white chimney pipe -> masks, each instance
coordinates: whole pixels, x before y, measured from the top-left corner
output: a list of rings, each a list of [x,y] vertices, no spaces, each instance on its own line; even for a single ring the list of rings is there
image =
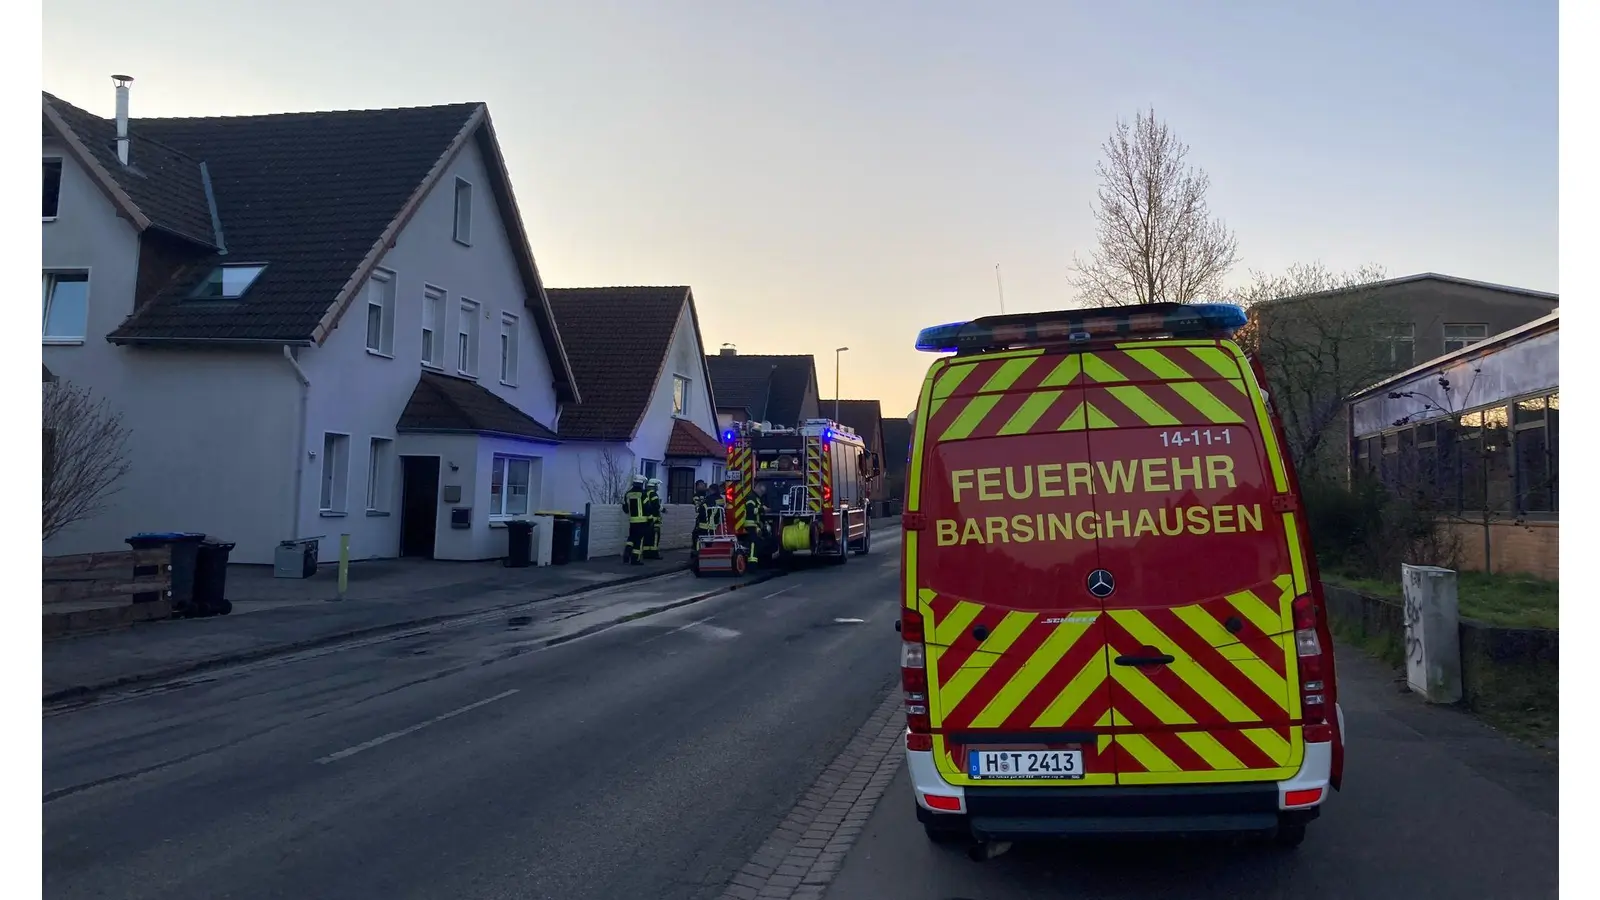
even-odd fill
[[[116,144],[119,161],[124,165],[128,165],[129,159],[130,142],[128,134],[129,116],[129,94],[130,86],[134,79],[130,76],[122,75],[112,75],[116,89]]]

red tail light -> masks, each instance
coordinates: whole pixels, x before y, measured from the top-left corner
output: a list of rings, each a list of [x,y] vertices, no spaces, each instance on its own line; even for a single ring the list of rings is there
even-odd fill
[[[1332,728],[1328,721],[1326,698],[1327,694],[1325,656],[1327,649],[1323,647],[1317,629],[1317,612],[1314,598],[1307,594],[1295,598],[1292,604],[1294,635],[1301,688],[1302,717],[1305,724],[1305,739],[1309,742],[1326,742],[1332,740]]]
[[[831,503],[832,497],[831,486],[823,486],[822,497],[824,503]]]
[[[932,751],[931,723],[924,639],[925,633],[923,617],[917,610],[903,608],[901,619],[901,672],[908,731],[906,742],[908,750]]]
[[[725,490],[725,497],[727,504],[732,505],[735,501],[735,491],[733,486],[729,485]]]
[[[922,615],[915,610],[907,608],[902,611],[900,632],[903,641],[908,642],[925,643],[924,630],[924,623]]]

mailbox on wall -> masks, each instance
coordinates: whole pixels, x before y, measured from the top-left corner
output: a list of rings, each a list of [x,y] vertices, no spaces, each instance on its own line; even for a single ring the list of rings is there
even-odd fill
[[[456,507],[451,509],[451,527],[455,529],[467,529],[471,527],[471,520],[472,508],[468,507]]]

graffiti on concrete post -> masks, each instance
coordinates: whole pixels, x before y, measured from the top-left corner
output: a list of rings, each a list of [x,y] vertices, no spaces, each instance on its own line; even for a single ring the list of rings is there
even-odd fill
[[[1404,618],[1405,652],[1408,663],[1421,663],[1423,658],[1422,637],[1422,614],[1420,598],[1413,593],[1406,597],[1404,604]]]

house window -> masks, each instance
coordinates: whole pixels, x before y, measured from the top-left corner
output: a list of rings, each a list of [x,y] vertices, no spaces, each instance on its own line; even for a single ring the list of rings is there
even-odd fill
[[[1381,330],[1380,337],[1380,363],[1396,371],[1408,369],[1414,365],[1415,324],[1403,324],[1390,326]]]
[[[647,481],[658,477],[660,461],[651,459],[640,459],[640,473]]]
[[[393,346],[395,303],[395,280],[392,272],[378,269],[371,274],[366,288],[367,304],[366,347],[369,352],[385,356],[392,356]]]
[[[53,220],[57,217],[59,209],[59,196],[62,174],[62,159],[58,157],[45,157],[43,161],[43,219],[47,221]]]
[[[348,472],[350,445],[349,435],[329,432],[324,435],[322,459],[320,510],[325,513],[342,514],[346,511],[348,487]]]
[[[673,415],[677,417],[684,417],[688,415],[688,405],[690,389],[690,382],[688,378],[674,375],[673,388]]]
[[[476,377],[478,369],[478,304],[470,300],[462,300],[459,309],[457,339],[457,365],[458,373],[470,377]]]
[[[189,299],[206,300],[239,300],[258,278],[265,268],[265,264],[236,264],[216,267],[191,293]]]
[[[682,467],[674,466],[669,469],[667,502],[673,504],[693,504],[693,486],[696,479],[696,469],[692,467]]]
[[[457,177],[454,183],[454,240],[464,245],[471,245],[472,205],[472,185],[464,179]]]
[[[1444,352],[1448,353],[1459,350],[1476,343],[1485,340],[1488,336],[1488,324],[1445,323],[1443,327],[1444,341]]]
[[[88,274],[84,272],[48,272],[43,274],[43,338],[45,342],[82,342],[86,336],[88,308]]]
[[[489,517],[499,519],[522,517],[528,514],[533,460],[525,458],[496,455],[493,460]]]
[[[370,443],[366,507],[369,512],[388,512],[392,472],[393,440],[388,438],[372,437]]]
[[[503,314],[501,322],[500,337],[500,380],[502,384],[513,386],[517,385],[518,369],[518,318],[510,314]]]
[[[421,360],[423,365],[433,368],[443,368],[444,362],[443,335],[442,330],[445,324],[446,292],[442,289],[429,285],[425,285],[423,295],[422,324],[422,349]]]

